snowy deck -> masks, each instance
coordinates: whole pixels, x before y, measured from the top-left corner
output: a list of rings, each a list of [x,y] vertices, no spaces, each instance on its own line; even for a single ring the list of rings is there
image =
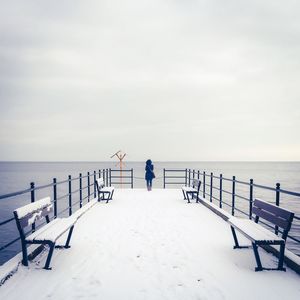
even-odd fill
[[[232,250],[233,243],[229,225],[223,220],[201,204],[188,204],[182,200],[182,193],[178,190],[155,190],[151,192],[136,190],[117,190],[113,201],[107,204],[99,203],[86,213],[76,224],[70,250],[55,250],[52,262],[53,271],[42,270],[45,257],[41,254],[28,268],[21,266],[13,277],[0,287],[0,299],[97,299],[115,300],[120,299],[151,299],[155,300],[164,299],[264,299],[300,299],[300,276],[288,268],[286,272],[271,271],[254,272],[255,263],[252,249]],[[277,264],[277,259],[266,253],[261,253],[265,265]]]

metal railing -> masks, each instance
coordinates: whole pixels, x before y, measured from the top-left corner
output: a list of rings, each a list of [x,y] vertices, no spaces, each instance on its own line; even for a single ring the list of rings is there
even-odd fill
[[[47,190],[47,195],[51,196],[53,205],[53,215],[50,219],[54,219],[60,216],[72,215],[76,210],[81,208],[85,202],[89,202],[92,198],[96,198],[97,194],[95,182],[97,178],[103,177],[105,183],[108,185],[110,181],[110,173],[109,169],[104,169],[96,171],[88,172],[85,176],[81,172],[78,177],[73,178],[70,174],[67,179],[58,182],[54,177],[52,182],[46,185],[36,186],[34,182],[30,182],[30,188],[3,195],[0,195],[0,200],[11,199],[21,195],[24,197],[28,196],[29,201],[32,203],[38,200],[36,193],[38,191]],[[5,244],[0,246],[0,255],[6,250],[14,245],[20,240],[20,236],[15,236],[9,241],[5,242]],[[11,217],[4,220],[0,220],[0,227],[6,225],[10,226],[10,222],[14,222],[14,217]],[[33,232],[44,224],[43,222],[39,224],[33,223],[30,231]],[[58,188],[61,188],[62,192],[59,195]],[[15,226],[12,223],[11,226]],[[26,204],[23,203],[22,206]],[[76,198],[73,196],[76,195]]]
[[[131,187],[129,188],[133,188],[134,184],[134,173],[132,168],[130,169],[123,169],[121,172],[120,169],[109,169],[110,186],[113,185],[120,185],[120,187],[128,185]],[[125,181],[123,180],[124,178],[125,180]]]
[[[292,241],[297,244],[298,251],[300,254],[300,193],[286,190],[281,188],[280,183],[276,183],[275,188],[254,183],[254,179],[250,179],[249,182],[237,180],[235,176],[231,178],[225,178],[221,173],[218,177],[212,173],[207,174],[205,171],[186,169],[163,169],[164,180],[163,178],[164,189],[168,185],[189,185],[193,179],[200,179],[202,182],[200,191],[203,198],[211,202],[216,202],[219,207],[223,208],[231,213],[231,215],[239,214],[241,216],[252,219],[252,208],[255,197],[253,196],[256,191],[259,195],[259,191],[267,191],[273,193],[266,200],[272,198],[270,202],[278,206],[282,206],[281,199],[283,195],[296,197],[298,202],[294,202],[297,207],[297,211],[289,207],[285,208],[292,210],[295,214],[293,225],[297,230],[291,230],[288,236],[289,241]],[[281,232],[277,226],[273,226],[266,222],[262,222],[265,226],[277,234]],[[242,186],[243,190],[243,196],[238,192],[237,188]],[[170,181],[170,179],[174,179],[175,177],[177,181]],[[224,188],[224,184],[227,184],[227,189]],[[294,234],[298,231],[298,235]]]

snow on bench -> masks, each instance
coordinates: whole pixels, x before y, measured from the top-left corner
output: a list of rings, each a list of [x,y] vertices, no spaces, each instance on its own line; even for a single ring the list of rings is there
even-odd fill
[[[109,201],[110,199],[111,201],[114,193],[114,188],[113,186],[107,187],[106,188],[103,179],[104,178],[99,178],[98,180],[97,178],[95,182],[98,194],[98,201],[104,200],[108,200],[105,202],[108,203]],[[104,197],[107,195],[107,198]]]
[[[283,265],[285,246],[286,239],[292,223],[294,215],[292,212],[258,199],[255,199],[252,210],[255,215],[255,221],[234,217],[230,217],[228,221],[231,227],[232,232],[235,245],[233,249],[240,248],[245,248],[249,246],[239,246],[235,229],[251,241],[257,265],[254,271],[271,270],[281,270],[285,271]],[[258,246],[263,246],[266,245],[280,245],[280,252],[278,266],[276,269],[264,268],[262,266],[258,250]],[[257,223],[261,218],[273,224],[282,229],[282,234],[280,237]]]
[[[65,232],[69,231],[67,239],[64,247],[69,249],[69,245],[71,238],[74,226],[77,220],[78,219],[72,216],[68,218],[57,218],[50,222],[50,214],[53,210],[53,205],[52,205],[50,197],[47,197],[40,200],[17,209],[14,211],[14,215],[21,239],[22,247],[23,260],[22,261],[23,265],[28,266],[27,244],[34,244],[49,245],[50,249],[48,255],[45,265],[44,269],[50,270],[50,264],[53,252],[57,241]],[[47,224],[43,226],[39,229],[28,236],[27,237],[24,229],[31,225],[35,222],[44,218],[46,219]]]
[[[188,200],[188,203],[190,203],[190,200],[189,195],[191,195],[193,200],[194,196],[196,198],[196,202],[198,202],[198,198],[201,184],[201,181],[197,179],[194,179],[190,182],[192,183],[188,186],[183,186],[182,189],[183,194],[184,198],[184,200]]]

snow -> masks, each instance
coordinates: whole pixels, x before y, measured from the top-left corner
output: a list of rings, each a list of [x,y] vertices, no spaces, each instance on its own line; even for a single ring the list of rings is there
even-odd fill
[[[187,191],[192,191],[197,192],[197,189],[187,186],[183,186],[182,189],[183,190],[189,192]]]
[[[15,211],[17,214],[19,219],[23,218],[24,217],[33,212],[35,212],[47,207],[48,207],[50,211],[51,205],[51,201],[50,197],[45,197],[47,198],[44,198],[35,202],[28,204],[15,210]],[[39,214],[33,214],[35,215],[31,218],[31,222],[33,223],[38,215]]]
[[[138,300],[143,299],[159,300],[164,299],[264,299],[300,299],[299,275],[287,268],[287,272],[272,271],[254,272],[255,261],[252,249],[233,250],[233,242],[229,224],[201,204],[187,202],[183,200],[181,190],[154,190],[150,192],[137,190],[116,190],[114,200],[108,203],[99,202],[80,218],[75,226],[70,249],[55,250],[52,261],[52,271],[43,270],[46,253],[41,254],[28,267],[20,266],[15,274],[0,287],[0,299],[12,300],[19,299],[21,294],[23,299],[105,299],[109,300],[122,299]],[[262,261],[265,266],[275,266],[278,259],[260,249]]]
[[[58,218],[52,221],[44,226],[39,230],[35,232],[27,237],[26,238],[27,241],[45,241],[43,240],[55,242],[58,238],[60,236],[72,226],[73,226],[76,221],[75,219],[71,217],[72,218]]]
[[[251,220],[247,219],[243,219],[235,217],[232,217],[227,221],[231,224],[238,227],[240,229],[247,234],[257,241],[283,241],[283,239],[260,225]]]

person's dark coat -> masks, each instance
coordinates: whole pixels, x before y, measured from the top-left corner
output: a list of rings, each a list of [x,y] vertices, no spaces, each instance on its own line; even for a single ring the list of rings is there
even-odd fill
[[[146,173],[145,174],[145,179],[148,180],[152,180],[154,178],[154,174],[153,172],[154,168],[152,163],[150,160],[150,163],[147,161],[145,169]]]

